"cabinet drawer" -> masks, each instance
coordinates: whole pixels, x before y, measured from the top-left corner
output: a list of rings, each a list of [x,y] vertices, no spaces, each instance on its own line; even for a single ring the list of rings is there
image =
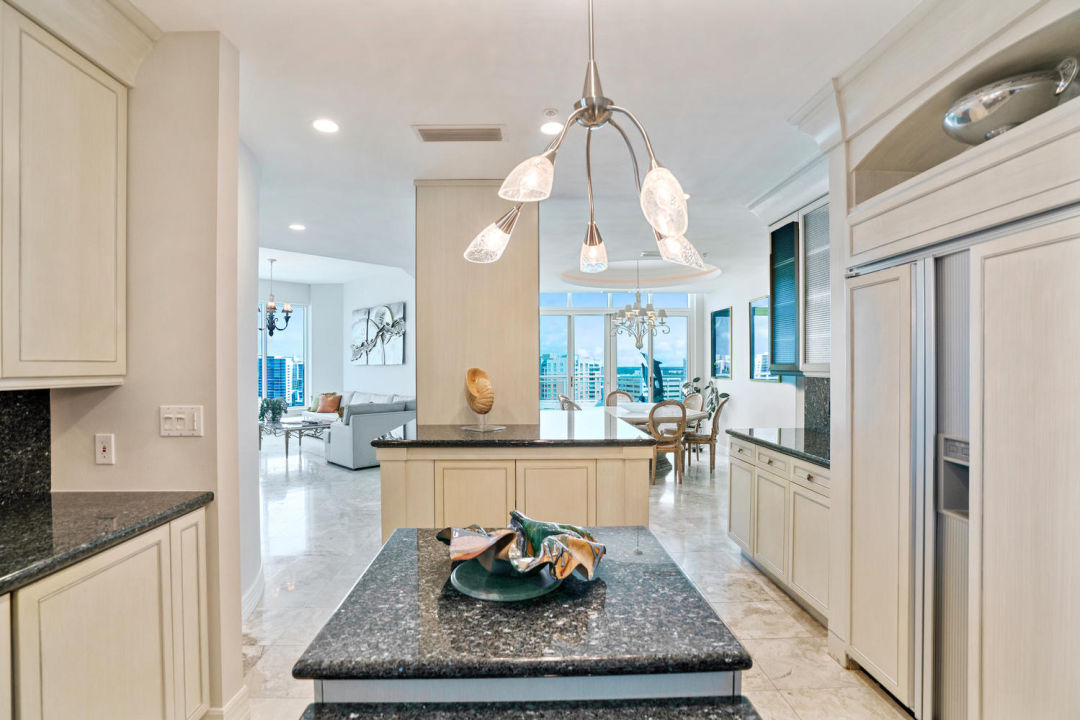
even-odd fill
[[[828,473],[822,468],[809,464],[804,464],[794,461],[791,475],[792,481],[808,489],[813,490],[824,495],[825,497],[829,497],[830,487],[830,481]]]
[[[756,457],[754,449],[752,445],[733,439],[729,443],[729,457],[741,459],[746,462],[753,463]]]
[[[756,450],[756,462],[758,466],[766,469],[776,474],[786,476],[789,472],[791,466],[789,457],[782,454],[759,447]]]

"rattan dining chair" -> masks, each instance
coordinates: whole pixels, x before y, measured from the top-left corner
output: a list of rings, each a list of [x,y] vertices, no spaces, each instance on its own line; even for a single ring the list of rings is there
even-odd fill
[[[687,432],[684,436],[684,442],[687,464],[689,464],[691,452],[705,445],[709,446],[710,460],[710,472],[715,470],[717,442],[720,415],[730,397],[727,393],[720,395],[721,400],[711,419],[711,426],[708,432],[704,433],[698,432]]]
[[[632,396],[627,392],[619,390],[609,392],[605,399],[605,406],[611,407],[616,406],[623,402],[632,402],[633,400]]]
[[[686,429],[686,408],[682,403],[674,400],[669,400],[658,403],[652,407],[649,414],[648,427],[649,432],[657,442],[653,452],[653,468],[651,482],[655,483],[658,454],[662,452],[672,452],[674,460],[676,482],[682,483],[683,455],[682,439]]]
[[[568,397],[560,394],[558,398],[561,410],[566,411],[579,411],[583,409],[580,406]]]

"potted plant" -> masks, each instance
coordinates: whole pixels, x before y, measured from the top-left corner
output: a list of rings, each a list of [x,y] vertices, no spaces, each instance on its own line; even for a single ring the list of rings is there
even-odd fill
[[[259,415],[260,422],[268,420],[271,422],[278,422],[287,409],[286,405],[283,399],[279,398],[264,398],[260,404]]]
[[[717,390],[714,379],[710,379],[704,386],[700,385],[702,377],[694,377],[683,382],[681,386],[682,394],[684,398],[693,393],[699,393],[702,395],[703,403],[702,407],[704,411],[710,414],[719,406],[721,395]]]

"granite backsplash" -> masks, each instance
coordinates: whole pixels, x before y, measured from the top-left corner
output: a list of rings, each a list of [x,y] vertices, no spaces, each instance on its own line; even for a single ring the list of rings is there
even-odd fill
[[[806,377],[804,388],[804,417],[803,426],[808,429],[826,433],[830,431],[830,379],[826,377],[822,378],[816,377]]]
[[[50,390],[0,391],[0,496],[15,494],[49,494],[51,487]]]

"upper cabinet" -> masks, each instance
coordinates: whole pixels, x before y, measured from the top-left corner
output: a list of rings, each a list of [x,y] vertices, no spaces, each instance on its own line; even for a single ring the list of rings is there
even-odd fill
[[[0,9],[0,94],[2,101],[0,195],[3,210],[0,225],[0,388],[41,387],[118,384],[126,371],[125,294],[127,131],[127,87],[19,12],[4,4]]]
[[[770,227],[770,371],[782,375],[828,375],[830,354],[829,207],[827,197],[814,202]]]

